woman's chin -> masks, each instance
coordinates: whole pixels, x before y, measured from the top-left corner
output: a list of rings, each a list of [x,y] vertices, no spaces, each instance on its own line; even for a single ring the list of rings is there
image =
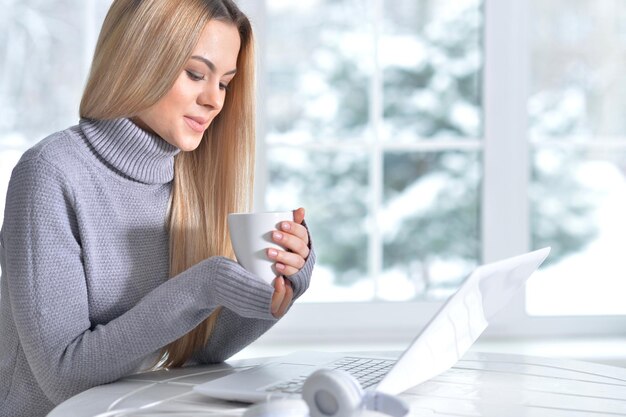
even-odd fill
[[[188,137],[175,141],[174,145],[179,149],[184,152],[189,152],[193,151],[198,148],[202,140],[202,136],[197,137]]]

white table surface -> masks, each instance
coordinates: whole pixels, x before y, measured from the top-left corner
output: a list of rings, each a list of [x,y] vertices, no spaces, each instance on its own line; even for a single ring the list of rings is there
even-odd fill
[[[469,352],[452,368],[438,376],[399,395],[411,405],[411,416],[428,416],[553,417],[573,417],[626,416],[626,369],[587,362],[543,358],[523,355]],[[213,400],[190,390],[195,385],[244,368],[265,362],[271,358],[232,361],[217,365],[208,365],[133,375],[111,384],[95,387],[69,399],[54,409],[47,417],[92,417],[109,410],[140,407],[157,401],[161,404],[145,410],[140,416],[164,416],[168,411],[177,411],[176,415],[182,416],[186,412],[206,411],[206,415],[242,415],[245,409],[245,404]],[[400,352],[384,352],[388,356],[395,356]]]

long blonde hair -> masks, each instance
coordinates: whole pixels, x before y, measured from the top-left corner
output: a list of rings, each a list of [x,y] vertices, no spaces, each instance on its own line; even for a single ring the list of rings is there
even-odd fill
[[[170,277],[174,277],[195,264],[211,256],[226,256],[234,259],[227,226],[227,213],[248,211],[252,205],[254,162],[254,45],[251,25],[246,17],[231,0],[115,0],[106,16],[97,44],[90,74],[80,105],[80,117],[96,119],[109,119],[129,117],[154,104],[169,91],[190,56],[203,28],[209,20],[216,19],[234,24],[240,33],[241,45],[237,61],[237,75],[231,80],[222,110],[206,131],[199,147],[191,152],[181,152],[176,156],[169,214]],[[162,349],[160,366],[167,367],[181,366],[198,350],[208,342],[221,308],[219,306],[213,313],[193,330]]]

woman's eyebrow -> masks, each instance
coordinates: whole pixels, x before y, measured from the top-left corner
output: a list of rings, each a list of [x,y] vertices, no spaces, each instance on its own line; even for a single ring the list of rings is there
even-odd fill
[[[214,64],[209,60],[201,56],[195,55],[190,57],[193,59],[203,62],[208,67],[210,71],[215,72],[216,72],[216,68]],[[236,73],[237,69],[233,69],[233,70],[227,72],[222,75],[228,75]]]

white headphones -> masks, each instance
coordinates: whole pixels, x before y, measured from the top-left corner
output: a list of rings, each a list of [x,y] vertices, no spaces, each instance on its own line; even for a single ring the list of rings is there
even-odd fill
[[[314,372],[307,378],[303,386],[302,395],[303,401],[290,399],[266,402],[252,406],[246,410],[243,417],[357,417],[362,410],[373,410],[396,417],[402,417],[408,414],[409,408],[402,400],[394,396],[373,392],[364,392],[359,383],[353,376],[343,371],[322,369]]]

